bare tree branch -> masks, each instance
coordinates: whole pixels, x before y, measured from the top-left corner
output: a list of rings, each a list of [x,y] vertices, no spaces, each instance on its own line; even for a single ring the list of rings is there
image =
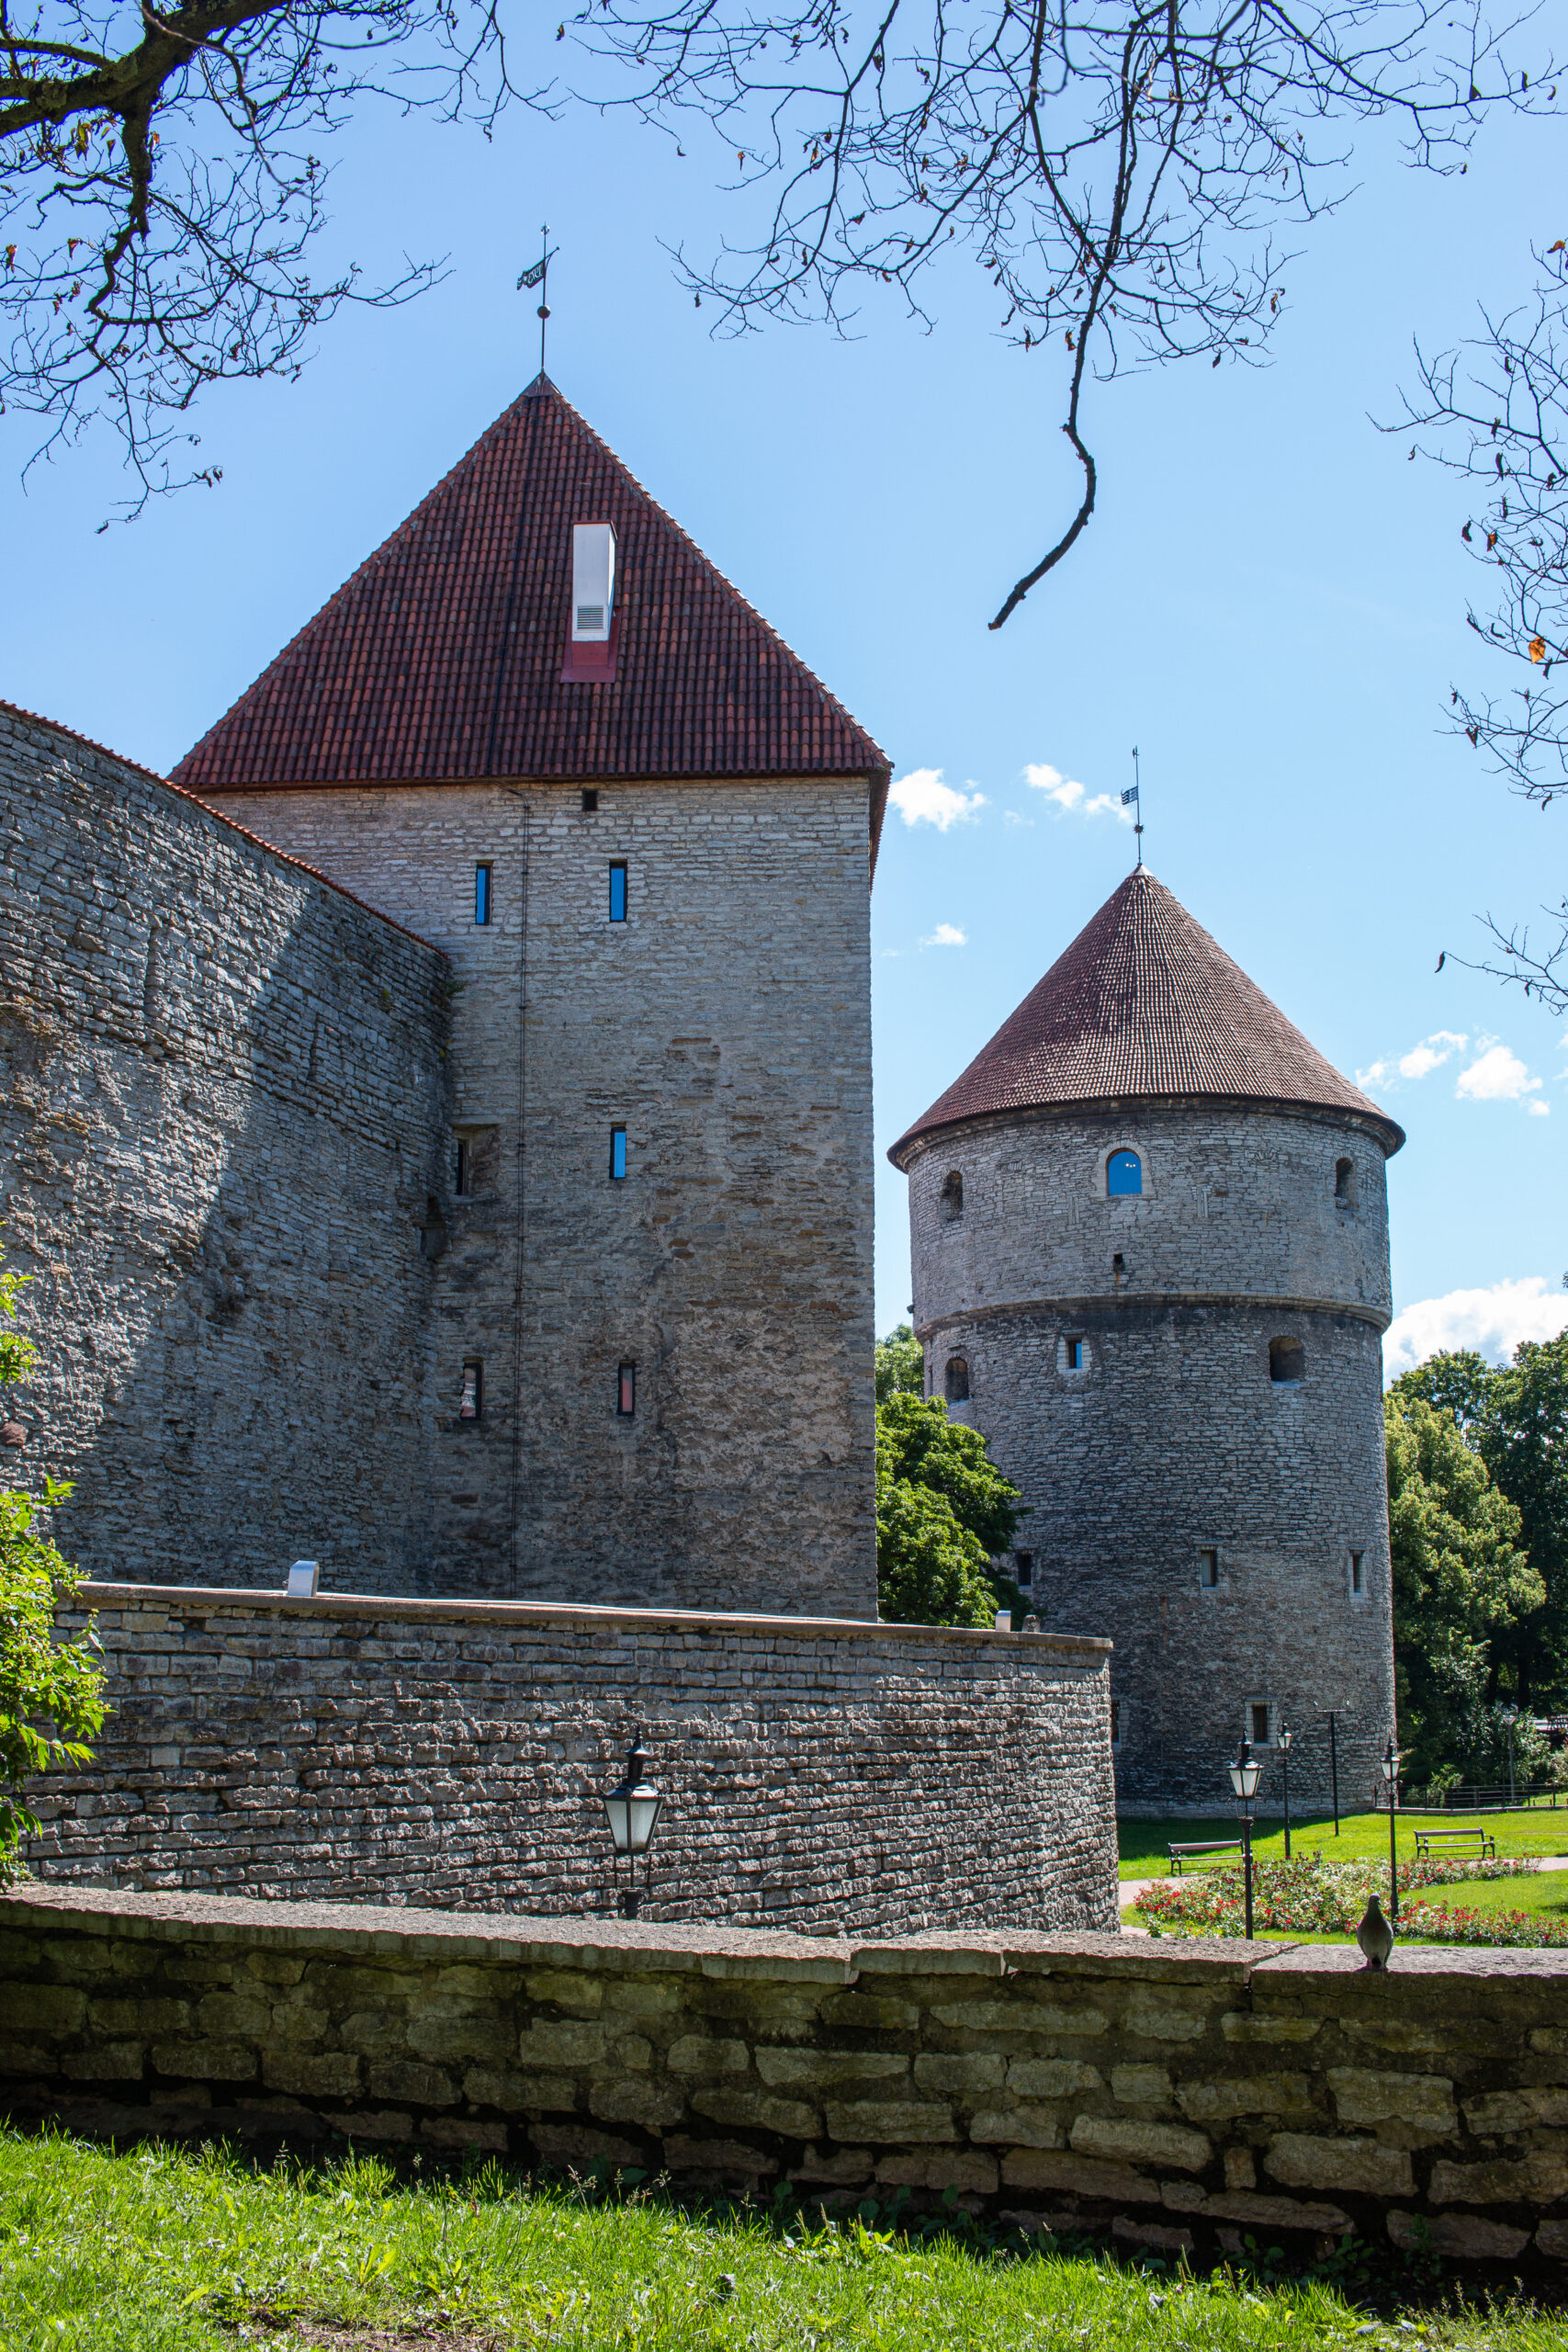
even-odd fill
[[[693,294],[720,303],[719,331],[743,332],[768,320],[819,320],[851,332],[862,286],[898,288],[912,314],[927,322],[925,280],[944,257],[965,252],[987,271],[1002,308],[1000,332],[1027,351],[1062,349],[1070,356],[1064,430],[1083,473],[1083,493],[1071,521],[999,605],[997,628],[1080,537],[1094,511],[1098,472],[1081,426],[1087,385],[1135,368],[1198,355],[1257,363],[1284,297],[1279,225],[1309,222],[1343,193],[1348,138],[1359,123],[1393,119],[1415,163],[1455,169],[1486,112],[1553,104],[1505,53],[1519,25],[1491,26],[1475,0],[1450,13],[1432,0],[1316,0],[1303,10],[1281,0],[885,0],[870,14],[840,0],[591,0],[570,21],[581,44],[630,77],[591,93],[682,138],[687,121],[703,119],[737,156],[734,194],[756,207],[757,234],[703,264],[677,255]]]
[[[1483,333],[1455,350],[1430,360],[1416,349],[1417,390],[1404,397],[1404,416],[1384,430],[1417,435],[1413,448],[1483,492],[1460,531],[1468,552],[1486,574],[1489,600],[1467,609],[1468,623],[1488,654],[1502,660],[1514,682],[1498,695],[1451,690],[1450,719],[1515,793],[1546,811],[1568,790],[1568,680],[1552,678],[1568,658],[1568,247],[1562,239],[1535,254],[1539,280],[1531,301],[1498,318],[1482,309]],[[1529,928],[1484,922],[1495,956],[1477,967],[1522,988],[1555,1012],[1568,1011],[1568,906],[1542,909],[1560,934],[1543,956],[1531,951]]]

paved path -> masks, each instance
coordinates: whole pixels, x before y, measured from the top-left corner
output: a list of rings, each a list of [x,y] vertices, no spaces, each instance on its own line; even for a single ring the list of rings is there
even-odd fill
[[[1160,1873],[1155,1876],[1122,1880],[1120,1889],[1120,1905],[1123,1910],[1135,1903],[1138,1897],[1146,1888],[1166,1883],[1168,1873]],[[1504,1857],[1510,1860],[1533,1860],[1540,1871],[1568,1871],[1568,1855],[1552,1856],[1537,1856]]]

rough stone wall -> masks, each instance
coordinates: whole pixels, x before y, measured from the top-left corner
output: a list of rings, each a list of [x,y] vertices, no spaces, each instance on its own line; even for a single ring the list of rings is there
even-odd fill
[[[612,1903],[615,1878],[599,1793],[616,1779],[637,1728],[667,1801],[658,1835],[648,1916],[725,1917],[847,1932],[978,1925],[1111,1927],[1117,1920],[1116,1851],[1108,1740],[1106,1644],[794,1618],[732,1618],[515,1604],[281,1598],[109,1587],[86,1590],[107,1660],[113,1713],[88,1770],[42,1783],[32,1866],[42,1877],[139,1886],[571,1913]]]
[[[1292,1804],[1325,1810],[1332,1795],[1328,1714],[1335,1713],[1341,1802],[1371,1802],[1393,1716],[1392,1636],[1380,1338],[1390,1314],[1384,1154],[1373,1136],[1337,1118],[1140,1105],[1117,1113],[977,1125],[924,1147],[909,1167],[916,1327],[926,1345],[929,1385],[942,1394],[951,1358],[966,1364],[970,1399],[954,1411],[983,1431],[1031,1510],[1015,1540],[1034,1559],[1031,1598],[1048,1627],[1107,1633],[1114,1641],[1118,1796],[1124,1811],[1227,1812],[1226,1767],[1258,1701],[1293,1731]],[[1140,1153],[1144,1194],[1107,1198],[1105,1159],[1122,1146]],[[1290,1385],[1270,1379],[1269,1340],[1300,1340],[1306,1379]],[[1263,1747],[1262,1804],[1279,1811],[1282,1776],[1272,1746]],[[944,1218],[941,1187],[953,1170],[963,1174],[963,1216]],[[1336,1202],[1336,1164],[1348,1157],[1355,1166],[1351,1204]],[[1065,1342],[1083,1340],[1083,1369],[1069,1370]],[[1352,1591],[1351,1554],[1362,1555],[1362,1592]],[[1218,1554],[1219,1585],[1207,1585],[1206,1552]]]
[[[1428,1951],[1400,1954],[1392,1973],[1369,1975],[1348,1949],[1210,1943],[1156,1950],[1108,1936],[932,1939],[862,1944],[761,1933],[27,1889],[0,1900],[0,2092],[18,2120],[57,2118],[75,2132],[323,2143],[334,2137],[570,2165],[641,2166],[691,2184],[767,2188],[781,2178],[847,2201],[902,2188],[921,2206],[950,2196],[1063,2232],[1106,2231],[1129,2248],[1240,2253],[1248,2239],[1322,2256],[1352,2237],[1513,2265],[1568,2256],[1568,1954]]]
[[[430,1282],[421,1227],[444,1153],[446,965],[437,952],[157,779],[62,731],[0,707],[0,1236],[12,1266],[29,1274],[21,1323],[41,1343],[37,1379],[10,1406],[31,1437],[12,1475],[51,1470],[77,1483],[56,1530],[67,1553],[92,1574],[279,1584],[291,1559],[321,1554],[338,1584],[393,1589],[410,1581],[429,1555],[427,1338]]]
[[[604,784],[590,814],[581,786],[511,784],[245,793],[220,804],[446,949],[462,987],[454,1013],[455,1119],[474,1145],[475,1195],[443,1199],[446,1240],[436,1302],[435,1512],[443,1537],[434,1590],[695,1607],[875,1615],[867,782],[797,779],[755,784]],[[484,1365],[483,1419],[458,1419],[465,1361]],[[627,921],[609,922],[610,863],[627,865]],[[475,867],[492,866],[492,922],[475,924]],[[621,1363],[637,1365],[636,1414],[616,1413]],[[626,1128],[626,1179],[610,1178],[611,1128]]]

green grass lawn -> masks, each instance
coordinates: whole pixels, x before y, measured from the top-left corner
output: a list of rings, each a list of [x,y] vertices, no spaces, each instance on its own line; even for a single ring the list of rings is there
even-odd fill
[[[248,2344],[482,2352],[546,2346],[591,2352],[1390,2352],[1395,2346],[1564,2352],[1568,2325],[1518,2300],[1495,2308],[1454,2302],[1412,2321],[1386,2316],[1403,2299],[1398,2277],[1382,2277],[1372,2320],[1352,2290],[1318,2280],[1272,2284],[1226,2272],[1198,2278],[1094,2256],[902,2238],[883,2228],[682,2212],[658,2199],[619,2204],[531,2188],[491,2167],[474,2177],[399,2185],[388,2166],[364,2161],[316,2173],[247,2170],[226,2157],[146,2149],[120,2154],[65,2141],[0,2134],[0,2347],[9,2352],[220,2352]],[[1427,2298],[1440,2280],[1408,2278],[1404,2292]]]
[[[1415,1859],[1415,1828],[1483,1826],[1495,1838],[1498,1856],[1568,1853],[1568,1807],[1511,1813],[1470,1815],[1401,1812],[1397,1826],[1399,1856],[1403,1862]],[[1235,1837],[1235,1815],[1199,1819],[1150,1821],[1121,1820],[1118,1825],[1122,1878],[1161,1875],[1168,1869],[1168,1843]],[[1331,1815],[1292,1822],[1292,1853],[1309,1854],[1320,1847],[1327,1860],[1387,1859],[1388,1817],[1385,1812],[1341,1815],[1340,1835],[1336,1838]],[[1259,1860],[1282,1860],[1284,1850],[1282,1820],[1260,1820],[1254,1838],[1254,1852]]]

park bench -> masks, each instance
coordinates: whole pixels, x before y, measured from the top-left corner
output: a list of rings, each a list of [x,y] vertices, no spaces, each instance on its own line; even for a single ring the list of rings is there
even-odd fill
[[[1194,1856],[1223,1852],[1240,1854],[1242,1849],[1241,1840],[1228,1840],[1179,1843],[1170,1843],[1168,1847],[1170,1874],[1181,1875],[1184,1860]]]
[[[1479,1827],[1417,1830],[1414,1832],[1417,1860],[1429,1859],[1433,1844],[1451,1846],[1473,1845],[1480,1858],[1496,1858],[1495,1836]]]

